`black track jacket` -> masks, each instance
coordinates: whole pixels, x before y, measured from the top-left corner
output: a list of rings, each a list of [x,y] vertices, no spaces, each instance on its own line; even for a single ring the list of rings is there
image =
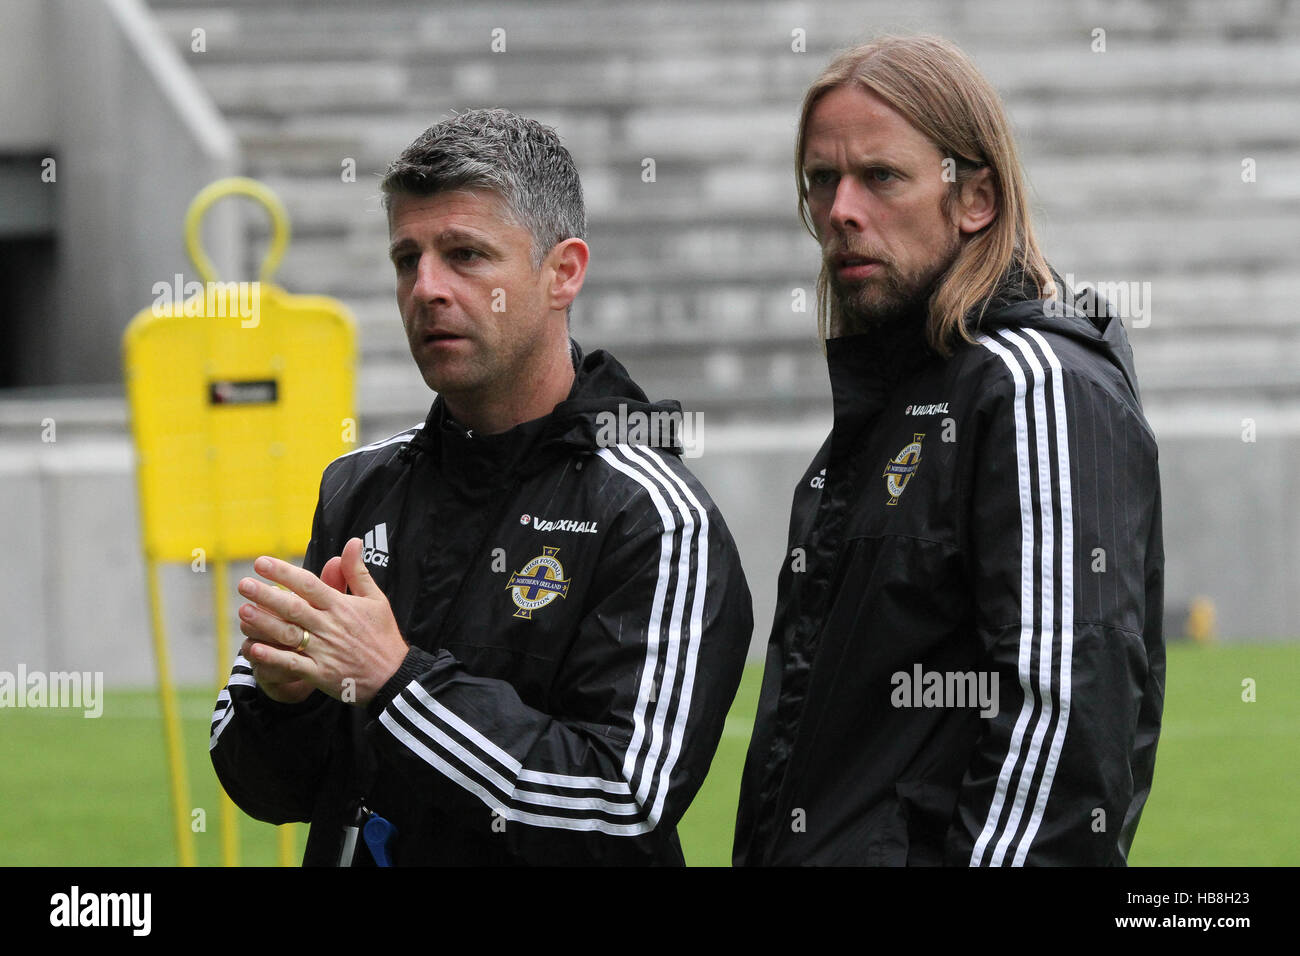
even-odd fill
[[[317,575],[352,535],[364,538],[366,565],[388,598],[410,650],[400,669],[366,708],[315,693],[298,706],[274,703],[257,688],[246,659],[239,657],[214,712],[209,748],[217,774],[234,801],[257,820],[311,822],[304,864],[334,865],[357,801],[395,825],[394,864],[682,864],[676,825],[706,775],[740,677],[753,626],[750,596],[731,535],[711,499],[674,452],[651,446],[664,421],[637,418],[680,410],[676,402],[651,404],[617,361],[601,350],[583,358],[574,344],[576,380],[569,398],[548,415],[497,436],[473,436],[447,418],[439,398],[423,425],[342,456],[326,468],[304,567]],[[371,864],[369,849],[359,842],[354,864]],[[622,404],[627,435],[610,424]]]
[[[977,345],[961,345],[946,361],[924,347],[921,318],[826,343],[834,403],[834,429],[797,487],[755,727],[744,772],[734,850],[735,864],[922,865],[1123,864],[1151,786],[1166,678],[1162,624],[1163,556],[1156,443],[1141,411],[1127,338],[1118,318],[1090,319],[1071,303],[1004,297],[979,323]]]

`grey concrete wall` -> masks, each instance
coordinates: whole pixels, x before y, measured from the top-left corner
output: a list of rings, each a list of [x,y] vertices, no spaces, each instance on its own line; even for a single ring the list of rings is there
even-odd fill
[[[1191,598],[1204,595],[1214,603],[1219,633],[1230,639],[1271,639],[1300,636],[1300,510],[1296,501],[1300,486],[1300,414],[1254,403],[1235,406],[1187,406],[1152,419],[1159,438],[1166,550],[1166,584],[1169,633],[1176,634]],[[1253,441],[1249,432],[1242,423],[1253,423]]]
[[[0,620],[0,670],[13,671],[20,662],[30,671],[102,671],[109,686],[152,686],[155,673],[145,567],[141,551],[133,453],[125,436],[108,437],[56,432],[55,442],[6,443],[0,450],[0,523],[10,531],[0,566],[9,575],[16,599]],[[187,564],[160,567],[159,583],[175,680],[196,685],[216,681],[215,637],[211,573],[195,573]],[[245,563],[231,565],[228,609],[234,648],[242,638],[234,612],[239,602],[234,583],[250,569]]]
[[[4,4],[3,27],[0,31],[0,108],[0,153],[25,153],[48,146],[54,139],[54,85],[49,82],[46,68],[50,47],[49,26],[45,0],[9,0]],[[32,83],[32,77],[46,79]]]
[[[196,192],[212,180],[238,171],[236,140],[139,0],[53,0],[43,5],[45,47],[38,67],[23,75],[6,68],[3,74],[22,88],[52,89],[53,138],[50,144],[58,173],[54,183],[58,245],[55,314],[39,318],[46,330],[34,360],[44,363],[46,381],[56,384],[121,381],[119,341],[129,318],[153,302],[152,285],[180,273],[195,279],[182,244],[183,215]],[[215,209],[208,235],[214,260],[229,271],[237,260],[235,222],[230,209]]]

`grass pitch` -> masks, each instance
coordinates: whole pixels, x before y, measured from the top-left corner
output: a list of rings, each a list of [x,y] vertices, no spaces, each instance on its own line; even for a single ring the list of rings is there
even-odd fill
[[[1153,789],[1129,861],[1136,866],[1300,865],[1300,644],[1269,645],[1175,646],[1170,647],[1165,714]],[[80,710],[0,709],[0,865],[172,865],[176,862],[161,721],[153,692],[109,692],[99,719],[84,719]],[[690,865],[728,865],[739,785],[761,678],[761,664],[747,669],[709,776],[679,828]],[[181,694],[192,807],[203,810],[205,829],[195,834],[200,865],[220,863],[218,789],[206,752],[212,693],[196,689]],[[241,864],[270,865],[277,861],[274,828],[240,816]],[[1243,681],[1253,680],[1255,702],[1243,701]],[[299,860],[307,828],[295,827]]]

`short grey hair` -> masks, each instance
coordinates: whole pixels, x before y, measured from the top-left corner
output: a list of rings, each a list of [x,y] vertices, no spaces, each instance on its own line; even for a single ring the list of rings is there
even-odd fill
[[[499,194],[514,220],[532,234],[533,267],[538,269],[553,246],[569,238],[586,239],[586,216],[580,179],[575,163],[553,128],[503,109],[475,109],[456,114],[427,129],[390,164],[381,183],[384,209],[389,211],[393,194],[428,195],[460,189],[487,189]]]

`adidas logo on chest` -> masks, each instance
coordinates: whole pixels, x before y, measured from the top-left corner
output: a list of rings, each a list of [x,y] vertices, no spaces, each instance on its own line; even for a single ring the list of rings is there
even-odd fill
[[[378,567],[387,567],[389,562],[388,541],[386,523],[381,522],[365,534],[364,539],[363,562]]]

